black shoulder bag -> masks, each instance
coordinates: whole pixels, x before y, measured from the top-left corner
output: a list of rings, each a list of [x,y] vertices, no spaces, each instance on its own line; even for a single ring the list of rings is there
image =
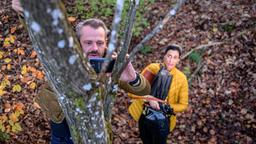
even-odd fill
[[[147,105],[144,105],[144,108],[143,113],[145,122],[149,123],[152,127],[167,128],[167,126],[169,130],[169,117],[172,115],[174,115],[173,110],[168,104],[159,103],[160,109],[161,110],[156,110]],[[160,65],[160,69],[155,77],[154,76],[153,82],[151,86],[151,95],[162,100],[165,100],[168,95],[169,90],[172,80],[172,75],[169,74],[169,72],[164,66]]]

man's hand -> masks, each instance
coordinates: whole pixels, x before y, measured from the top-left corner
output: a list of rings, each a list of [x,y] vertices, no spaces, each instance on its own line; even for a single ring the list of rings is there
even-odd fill
[[[24,9],[23,9],[19,0],[12,0],[12,7],[15,11],[21,15],[23,15],[23,13]]]
[[[131,63],[130,61],[122,73],[120,77],[120,79],[121,81],[130,82],[135,80],[136,78],[136,72],[134,68]],[[114,52],[112,55],[112,59],[116,59],[117,57],[117,53]],[[130,55],[126,55],[126,58],[130,57],[128,56]]]
[[[124,70],[121,75],[120,80],[128,82],[134,81],[136,78],[136,72],[134,68],[131,63],[130,61]]]

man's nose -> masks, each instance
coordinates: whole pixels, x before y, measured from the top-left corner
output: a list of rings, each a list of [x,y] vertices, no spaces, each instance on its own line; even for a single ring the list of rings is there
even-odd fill
[[[97,51],[98,49],[98,47],[96,43],[93,43],[91,49],[93,51]]]

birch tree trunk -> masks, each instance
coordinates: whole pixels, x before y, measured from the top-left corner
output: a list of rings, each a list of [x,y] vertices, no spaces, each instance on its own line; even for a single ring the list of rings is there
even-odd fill
[[[83,56],[83,53],[75,34],[71,27],[67,22],[63,4],[58,0],[44,0],[40,1],[30,0],[21,1],[24,8],[24,15],[28,32],[34,48],[35,49],[42,64],[48,80],[57,95],[57,99],[61,106],[66,118],[72,134],[72,137],[75,143],[107,143],[109,139],[107,128],[106,120],[104,118],[103,101],[109,90],[106,91],[105,81],[96,81],[96,74],[88,62],[87,58]],[[113,84],[109,83],[107,88],[111,88]]]

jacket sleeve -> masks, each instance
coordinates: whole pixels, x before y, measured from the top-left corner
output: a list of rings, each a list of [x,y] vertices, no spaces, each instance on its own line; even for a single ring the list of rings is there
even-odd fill
[[[176,112],[182,112],[186,110],[188,106],[188,83],[186,77],[185,78],[182,82],[181,88],[180,89],[178,93],[178,99],[177,103],[171,104],[171,106],[174,110]]]
[[[140,84],[135,86],[130,84],[129,82],[121,81],[119,81],[119,87],[130,93],[137,95],[142,95],[140,96],[147,95],[150,93],[151,89],[150,83],[148,81],[143,75],[139,74],[138,73]]]
[[[140,96],[149,95],[151,91],[151,83],[154,77],[156,72],[159,67],[157,64],[151,64],[149,65],[145,68],[143,70],[141,74],[140,73],[141,82],[140,86],[140,90],[138,89],[135,91],[131,91],[131,89],[127,89],[127,83],[126,86],[120,85],[119,86],[128,92],[128,96],[132,98],[133,95],[138,95]],[[136,87],[132,88],[135,89],[136,89]],[[131,87],[130,85],[129,87]]]
[[[63,113],[61,108],[58,102],[57,98],[55,94],[52,90],[50,86],[49,86],[47,82],[43,87],[43,89],[39,91],[38,95],[36,96],[36,100],[35,100],[39,105],[41,107],[42,111],[46,113],[46,114],[53,122],[58,123],[62,122],[64,118],[64,113]]]

